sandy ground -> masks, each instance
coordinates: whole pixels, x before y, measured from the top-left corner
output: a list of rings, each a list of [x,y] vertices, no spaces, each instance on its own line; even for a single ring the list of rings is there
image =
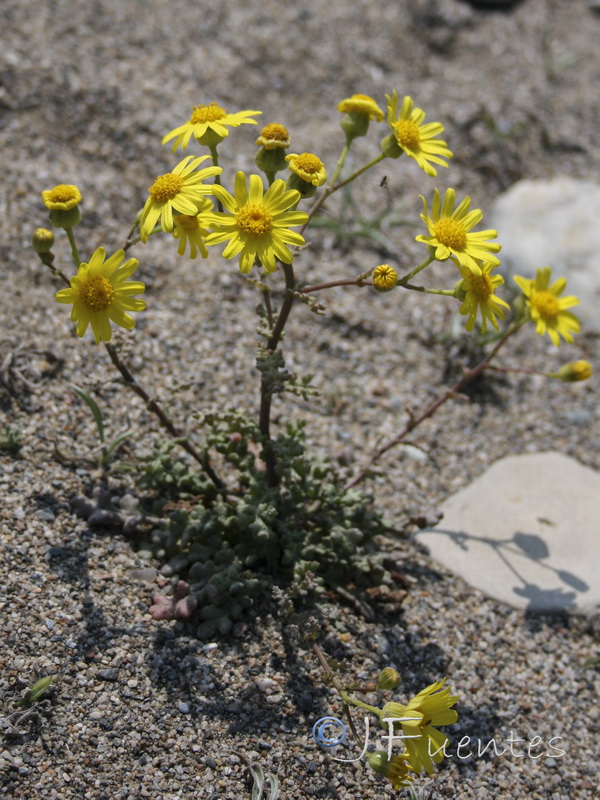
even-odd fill
[[[434,180],[410,164],[385,162],[372,171],[354,196],[367,219],[394,204],[408,224],[386,230],[386,242],[338,243],[331,233],[317,234],[298,264],[310,282],[345,277],[385,260],[406,268],[420,256],[417,194],[452,185],[485,211],[497,195],[519,179],[565,175],[594,180],[600,165],[598,101],[600,17],[584,0],[526,0],[510,13],[478,12],[459,0],[376,2],[215,2],[4,0],[0,25],[0,157],[4,178],[0,190],[0,320],[2,359],[14,352],[26,378],[45,381],[35,393],[14,375],[0,390],[0,426],[22,431],[19,454],[0,453],[2,561],[0,587],[3,616],[0,796],[14,798],[230,798],[251,796],[240,753],[279,777],[283,798],[373,798],[393,795],[364,765],[342,766],[314,745],[309,730],[319,716],[342,712],[310,653],[285,638],[274,604],[266,603],[228,638],[199,642],[193,623],[155,623],[147,613],[150,596],[167,582],[121,533],[91,529],[73,514],[69,498],[98,491],[93,423],[68,384],[77,383],[95,391],[113,434],[132,426],[131,458],[148,453],[158,429],[141,404],[117,386],[103,350],[75,337],[67,310],[52,301],[57,284],[29,250],[30,233],[46,220],[39,192],[58,183],[77,183],[85,198],[78,238],[82,252],[120,247],[154,177],[172,167],[173,155],[159,143],[163,134],[187,119],[192,105],[216,100],[229,110],[262,109],[261,122],[281,121],[293,132],[292,152],[315,151],[332,170],[342,143],[337,102],[355,92],[371,94],[383,105],[385,93],[411,94],[432,120],[440,120],[455,158]],[[460,698],[461,723],[451,736],[505,741],[512,730],[527,740],[541,735],[548,758],[452,757],[431,782],[419,779],[431,797],[592,799],[598,783],[598,672],[584,665],[598,651],[593,622],[525,617],[470,590],[406,541],[393,546],[409,594],[401,608],[380,609],[373,624],[332,600],[324,608],[322,646],[363,679],[394,662],[409,694],[445,674]],[[355,468],[378,439],[396,430],[407,406],[419,407],[444,385],[456,357],[471,352],[456,330],[455,314],[436,298],[393,299],[339,292],[328,297],[328,316],[319,320],[300,308],[288,330],[289,363],[299,371],[315,371],[321,400],[291,402],[292,412],[307,417],[311,445]],[[237,402],[255,409],[253,292],[229,262],[180,260],[167,237],[135,251],[149,306],[133,336],[131,362],[137,377],[193,428],[188,409]],[[557,449],[600,469],[597,379],[577,386],[550,385],[540,379],[520,376],[491,380],[464,402],[442,411],[414,440],[430,454],[425,462],[396,453],[373,486],[389,516],[399,520],[406,508],[429,509],[507,453]],[[577,357],[599,364],[598,339],[583,335],[559,352],[528,331],[509,355],[521,365],[548,370]],[[223,152],[224,180],[252,165],[256,128],[241,127]],[[13,713],[21,690],[46,674],[58,675],[49,698],[26,719]],[[384,125],[353,148],[349,167],[357,167],[376,153]],[[134,490],[125,476],[109,484],[115,499]],[[555,758],[547,743],[561,736],[567,756]],[[56,256],[68,272],[69,247],[61,239]]]

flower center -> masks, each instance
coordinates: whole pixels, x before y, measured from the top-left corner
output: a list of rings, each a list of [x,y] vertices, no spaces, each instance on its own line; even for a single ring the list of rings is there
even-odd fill
[[[296,170],[312,175],[317,175],[322,170],[323,165],[320,159],[312,153],[303,153],[293,160]]]
[[[453,250],[462,250],[466,244],[466,229],[462,223],[452,218],[447,217],[438,220],[434,225],[434,232],[435,236],[440,243]]]
[[[560,305],[555,295],[548,291],[533,291],[530,301],[532,306],[536,309],[542,318],[542,319],[547,320],[555,317],[560,312]]]
[[[74,186],[61,184],[49,191],[48,198],[51,202],[58,203],[64,203],[66,204],[74,201],[74,205],[81,200],[81,196],[78,190]]]
[[[114,288],[110,281],[102,276],[97,275],[88,278],[79,289],[79,298],[88,311],[97,312],[106,311],[112,304],[115,298],[116,293]]]
[[[396,122],[396,138],[399,144],[402,146],[413,150],[418,148],[420,144],[420,133],[417,124],[411,119],[401,119]]]
[[[199,225],[197,216],[184,215],[180,215],[175,218],[176,223],[187,232],[193,232],[199,229]]]
[[[277,123],[270,123],[264,127],[260,134],[262,138],[269,140],[281,141],[289,138],[289,133],[286,127]]]
[[[167,173],[157,178],[153,184],[148,190],[153,200],[158,203],[165,203],[175,197],[181,189],[183,185],[183,179],[179,176],[173,173]]]
[[[226,110],[214,102],[208,105],[204,105],[194,106],[190,121],[193,124],[208,123],[220,120],[227,116]]]
[[[248,203],[236,215],[237,226],[240,231],[252,237],[258,237],[270,233],[273,226],[271,214],[261,205]]]
[[[475,295],[477,302],[482,304],[487,302],[493,293],[493,289],[491,281],[488,275],[484,273],[478,276],[471,273],[468,277],[469,290]]]

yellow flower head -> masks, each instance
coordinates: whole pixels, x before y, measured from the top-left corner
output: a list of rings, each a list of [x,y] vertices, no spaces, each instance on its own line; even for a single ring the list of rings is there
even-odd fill
[[[315,155],[311,153],[303,153],[301,154],[289,154],[286,157],[290,171],[296,175],[303,181],[316,187],[323,185],[327,179],[325,168],[323,162]]]
[[[174,139],[172,150],[174,153],[180,145],[184,151],[193,135],[200,144],[207,146],[215,146],[228,135],[230,127],[237,127],[243,124],[256,124],[256,120],[251,117],[261,114],[261,111],[248,110],[230,114],[222,107],[213,101],[210,105],[199,105],[194,107],[189,121],[171,131],[163,137],[162,145]]]
[[[256,145],[264,147],[265,150],[284,149],[290,146],[290,135],[286,127],[278,123],[270,123],[264,127],[256,141]]]
[[[371,768],[376,772],[391,781],[392,785],[395,790],[402,786],[408,785],[414,779],[408,773],[410,766],[406,756],[402,755],[394,755],[390,757],[384,751],[375,751],[367,756],[368,762]]]
[[[425,113],[422,109],[414,107],[413,101],[408,95],[404,99],[398,112],[398,96],[395,90],[391,97],[386,94],[387,104],[387,122],[392,132],[390,137],[383,140],[382,148],[386,156],[396,158],[404,153],[414,159],[422,170],[429,176],[434,176],[438,173],[432,164],[448,167],[447,161],[443,160],[453,156],[445,141],[436,138],[444,129],[441,123],[435,122],[424,124]]]
[[[178,254],[183,256],[189,242],[190,252],[190,258],[195,259],[199,251],[204,259],[208,254],[204,239],[211,232],[202,226],[204,215],[213,208],[212,202],[204,197],[202,203],[198,209],[198,213],[194,215],[186,215],[180,214],[174,215],[173,220],[174,224],[173,233],[174,238],[179,240]]]
[[[288,264],[292,263],[293,255],[286,245],[301,246],[305,241],[299,233],[289,230],[290,227],[302,225],[309,219],[307,213],[287,210],[299,201],[298,191],[287,190],[284,180],[275,180],[265,194],[262,179],[256,174],[249,175],[249,187],[244,173],[240,171],[236,174],[233,196],[221,186],[215,185],[212,192],[222,204],[226,211],[204,215],[203,222],[213,230],[206,240],[207,246],[229,241],[223,253],[224,259],[240,255],[239,266],[242,273],[249,273],[257,257],[267,272],[276,270],[276,259]]]
[[[505,313],[504,308],[510,309],[509,304],[496,296],[495,290],[505,283],[501,275],[490,275],[495,266],[488,262],[480,263],[481,274],[477,275],[469,268],[463,266],[454,256],[452,259],[458,268],[462,278],[458,286],[459,293],[463,301],[460,307],[460,313],[467,316],[465,327],[468,332],[474,328],[478,311],[481,315],[481,333],[486,333],[488,320],[498,331],[498,323],[496,317],[505,320]]]
[[[43,202],[47,209],[51,210],[59,210],[64,211],[71,210],[82,201],[82,196],[77,186],[71,185],[60,184],[51,189],[42,192]]]
[[[174,227],[173,210],[186,215],[195,216],[203,202],[205,195],[213,193],[213,185],[202,185],[206,178],[220,174],[222,170],[220,167],[212,166],[197,171],[197,167],[209,156],[196,157],[188,156],[177,165],[172,172],[159,176],[148,190],[150,195],[143,209],[140,221],[140,237],[142,242],[146,242],[159,218],[164,232],[172,232]]]
[[[572,313],[565,310],[579,303],[578,297],[572,296],[560,297],[566,286],[566,278],[560,278],[550,285],[551,275],[551,267],[537,268],[535,279],[531,280],[518,276],[514,276],[515,282],[524,293],[529,314],[532,320],[536,325],[536,332],[541,335],[547,333],[554,345],[560,346],[560,335],[570,344],[573,340],[573,333],[580,332],[580,324],[578,318]]]
[[[417,772],[424,768],[431,775],[433,771],[433,761],[439,764],[444,758],[443,747],[449,738],[437,730],[437,726],[454,724],[458,718],[457,712],[451,708],[459,698],[450,694],[450,688],[444,688],[445,680],[435,682],[411,699],[407,705],[393,702],[385,704],[381,712],[380,718],[382,726],[389,727],[385,719],[415,718],[411,720],[393,723],[394,729],[401,730],[405,737],[403,741],[406,747],[412,769]],[[430,740],[433,744],[433,756],[430,755]]]
[[[486,240],[497,237],[497,230],[488,230],[472,233],[471,229],[482,219],[483,215],[480,209],[469,211],[471,198],[467,197],[454,209],[456,195],[454,189],[448,189],[441,204],[439,191],[435,188],[431,214],[430,216],[425,198],[421,196],[425,208],[421,218],[428,228],[429,235],[419,235],[415,239],[433,248],[435,260],[444,261],[454,255],[462,265],[468,268],[478,276],[482,271],[478,261],[486,261],[494,267],[500,265],[500,260],[492,254],[500,251],[501,245]]]
[[[384,118],[384,113],[379,107],[372,97],[362,94],[354,94],[349,98],[345,99],[338,104],[337,111],[344,113],[366,116],[369,121],[374,120],[380,123]]]
[[[56,297],[59,303],[72,304],[71,320],[77,323],[77,334],[82,338],[90,324],[97,343],[111,341],[111,322],[129,330],[135,326],[135,320],[125,311],[139,311],[145,309],[145,301],[131,296],[145,291],[144,283],[126,280],[136,271],[139,262],[132,258],[122,264],[125,254],[123,250],[118,251],[105,262],[106,250],[100,246],[95,252],[88,263],[80,263],[77,274],[70,281],[71,287],[58,291]]]
[[[375,289],[380,292],[386,292],[391,290],[396,285],[398,278],[396,270],[387,264],[383,264],[376,267],[373,273],[373,277],[372,282]]]

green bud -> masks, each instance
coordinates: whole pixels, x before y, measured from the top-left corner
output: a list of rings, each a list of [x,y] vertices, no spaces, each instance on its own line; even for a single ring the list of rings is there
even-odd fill
[[[33,233],[32,242],[33,247],[38,254],[44,254],[50,252],[54,244],[55,240],[54,234],[51,230],[44,228],[39,228]]]
[[[397,670],[391,667],[386,667],[381,672],[377,681],[377,688],[385,690],[390,689],[394,689],[398,687],[401,681],[401,677]]]

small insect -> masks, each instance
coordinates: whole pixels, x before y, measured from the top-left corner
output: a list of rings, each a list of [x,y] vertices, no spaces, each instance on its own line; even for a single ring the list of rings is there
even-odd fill
[[[385,174],[380,182],[379,186],[387,188],[388,178]]]

